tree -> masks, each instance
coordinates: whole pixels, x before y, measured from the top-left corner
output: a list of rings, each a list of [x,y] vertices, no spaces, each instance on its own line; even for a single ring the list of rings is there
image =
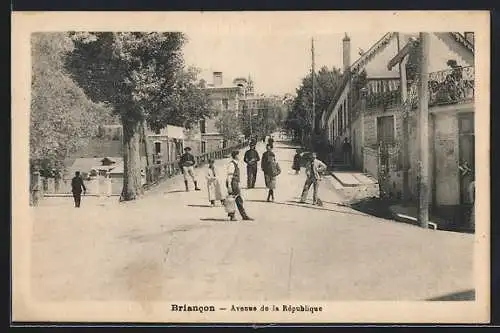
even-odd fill
[[[308,74],[302,81],[301,86],[296,91],[296,96],[291,105],[285,124],[286,128],[294,132],[295,139],[299,139],[303,144],[306,143],[306,138],[312,136],[312,75]],[[315,120],[317,129],[323,112],[326,112],[333,100],[338,87],[340,86],[342,77],[340,70],[336,68],[330,69],[323,67],[315,75]]]
[[[31,38],[32,54],[32,67],[30,127],[30,158],[33,169],[40,169],[44,172],[53,169],[59,170],[63,168],[63,160],[70,153],[81,147],[88,138],[96,134],[100,123],[109,117],[111,111],[106,105],[92,103],[87,97],[84,92],[70,77],[64,67],[65,57],[73,50],[73,42],[66,33],[34,33]]]
[[[236,113],[227,110],[221,112],[216,116],[216,120],[215,125],[217,129],[223,136],[225,140],[230,141],[234,141],[238,139],[240,134],[240,129],[237,125],[240,121]]]
[[[184,65],[181,49],[187,39],[182,33],[174,32],[161,33],[123,32],[100,32],[96,33],[72,33],[76,47],[66,63],[74,78],[93,101],[105,101],[113,105],[115,112],[119,115],[123,127],[124,155],[124,181],[121,200],[133,200],[141,193],[139,144],[142,131],[146,122],[153,128],[162,127],[169,123],[188,123],[197,119],[205,110],[198,110],[195,106],[198,100],[203,98],[198,94],[193,79],[193,70],[183,71]]]

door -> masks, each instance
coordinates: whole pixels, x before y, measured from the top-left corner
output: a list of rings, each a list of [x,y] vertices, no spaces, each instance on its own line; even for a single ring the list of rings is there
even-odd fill
[[[474,113],[469,113],[459,116],[459,164],[461,168],[460,177],[460,205],[468,205],[472,203],[469,197],[468,190],[470,183],[474,180],[475,164],[475,146],[474,123]]]

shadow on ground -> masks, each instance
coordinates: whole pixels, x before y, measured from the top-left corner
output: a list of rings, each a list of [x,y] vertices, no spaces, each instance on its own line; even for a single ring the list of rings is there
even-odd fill
[[[405,206],[404,202],[373,197],[371,198],[367,198],[349,203],[349,206],[354,210],[380,218],[399,222],[415,226],[419,226],[418,221],[398,218],[391,210],[390,207],[396,205],[400,205]],[[441,218],[432,214],[435,213],[432,209],[430,212],[430,217],[431,221],[436,221],[438,225],[438,230],[444,231],[466,233],[475,233],[465,227],[464,227],[458,218],[446,219]]]
[[[475,290],[466,290],[468,291],[464,291],[450,294],[441,296],[435,298],[427,299],[427,301],[474,301],[475,299]]]
[[[265,200],[247,200],[245,201],[252,202],[258,202],[272,204],[283,205],[292,206],[310,209],[316,210],[333,212],[352,215],[362,216],[366,216],[366,214],[362,214],[354,212],[331,209],[319,206],[317,206],[307,203],[302,203],[299,201],[293,201],[279,202],[273,201],[275,202],[269,202]],[[341,205],[336,204],[336,205],[341,206]]]

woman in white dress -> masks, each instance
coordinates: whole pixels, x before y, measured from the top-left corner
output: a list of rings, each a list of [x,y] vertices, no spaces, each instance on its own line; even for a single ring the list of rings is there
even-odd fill
[[[208,162],[208,168],[206,176],[208,193],[208,198],[211,205],[215,207],[216,201],[221,201],[222,204],[224,204],[224,193],[222,193],[222,188],[218,176],[219,176],[214,164],[215,161],[211,158]]]

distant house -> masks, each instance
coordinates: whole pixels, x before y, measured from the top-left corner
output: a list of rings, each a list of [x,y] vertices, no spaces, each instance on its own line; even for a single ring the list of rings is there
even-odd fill
[[[344,138],[349,137],[352,143],[354,167],[378,178],[383,189],[389,196],[416,199],[417,195],[418,146],[416,120],[418,72],[416,53],[419,43],[418,34],[391,32],[384,35],[354,62],[350,62],[350,40],[347,35],[343,40],[344,68],[343,81],[336,93],[336,97],[322,115],[319,125],[324,135],[339,153]],[[434,206],[451,212],[451,218],[467,201],[466,190],[474,174],[474,34],[467,32],[440,32],[430,34],[429,85],[429,98],[430,182],[429,200]],[[468,173],[462,173],[464,162],[472,170]]]

